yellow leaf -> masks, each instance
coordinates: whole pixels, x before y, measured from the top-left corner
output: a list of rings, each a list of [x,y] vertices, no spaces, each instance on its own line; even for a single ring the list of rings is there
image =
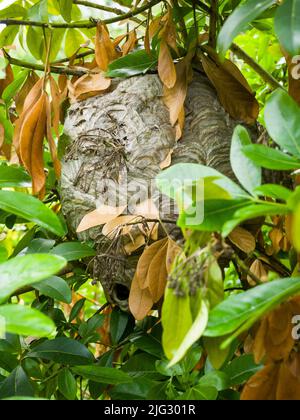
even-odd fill
[[[159,56],[158,61],[158,73],[161,80],[166,87],[170,89],[175,86],[176,80],[176,71],[175,67],[169,48],[167,44],[164,40],[162,40],[160,46]]]

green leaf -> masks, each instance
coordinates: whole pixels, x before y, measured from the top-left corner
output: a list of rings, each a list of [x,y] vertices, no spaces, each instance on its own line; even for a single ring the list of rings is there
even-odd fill
[[[5,327],[7,332],[27,336],[42,337],[46,337],[52,334],[55,330],[55,326],[52,320],[48,317],[39,311],[25,306],[14,304],[10,304],[8,305],[0,306],[0,316],[4,317],[5,321]]]
[[[139,50],[118,59],[109,64],[107,73],[106,74],[107,77],[118,77],[125,78],[136,75],[140,74],[145,73],[157,64],[157,58],[149,55],[145,50]]]
[[[58,236],[65,236],[65,229],[57,215],[39,200],[36,198],[24,193],[13,191],[0,191],[0,209],[35,223],[41,227],[44,228]]]
[[[34,283],[34,288],[44,295],[52,298],[62,302],[70,304],[72,300],[72,294],[71,290],[67,284],[66,281],[61,278],[56,276],[51,277],[35,284]]]
[[[216,400],[218,395],[218,392],[216,388],[201,385],[197,385],[191,388],[179,397],[176,399],[183,400],[203,400],[201,401],[208,400]]]
[[[300,252],[300,203],[298,203],[295,208],[295,209],[293,213],[293,222],[292,237],[292,241],[295,248],[297,252]]]
[[[262,167],[273,170],[292,170],[300,168],[300,164],[299,160],[281,151],[268,147],[264,145],[251,145],[243,147],[243,153],[251,159],[256,163]]]
[[[219,34],[217,42],[217,49],[221,57],[224,57],[227,51],[230,47],[234,39],[238,34],[246,29],[248,24],[250,23],[276,2],[276,0],[246,0],[235,9],[230,15],[225,22]]]
[[[202,335],[207,325],[209,309],[207,303],[203,299],[200,305],[199,311],[192,325],[186,334],[179,346],[175,351],[172,359],[169,364],[170,367],[174,365],[180,361],[184,357],[186,353],[189,349]]]
[[[69,323],[71,322],[78,316],[84,305],[86,300],[87,299],[83,298],[76,302],[76,303],[73,307],[70,314],[69,319]]]
[[[118,369],[99,366],[100,365],[91,365],[89,366],[77,366],[72,368],[73,372],[85,378],[93,381],[98,383],[113,384],[129,383],[132,382],[132,378],[126,373]]]
[[[2,98],[8,105],[20,88],[21,88],[25,81],[28,75],[29,71],[27,70],[22,70],[18,75],[14,80],[14,81],[7,86],[4,90],[2,94]]]
[[[6,249],[7,248],[5,248],[1,246],[0,247],[0,263],[1,263],[7,260],[8,258],[8,253]]]
[[[9,166],[5,164],[0,164],[0,188],[9,187],[22,187],[27,188],[31,187],[31,179],[27,173],[26,173],[22,167],[18,166]]]
[[[58,245],[54,248],[51,251],[52,254],[59,255],[63,257],[68,261],[73,261],[81,259],[86,257],[90,257],[96,255],[96,251],[87,244],[79,242],[66,242]]]
[[[157,382],[146,378],[140,377],[142,378],[135,378],[133,382],[124,384],[119,384],[113,387],[112,391],[110,393],[110,397],[114,400],[146,400],[148,396],[149,391],[155,385],[157,385]]]
[[[172,360],[193,324],[192,316],[190,308],[190,299],[187,291],[184,296],[177,296],[174,294],[174,290],[167,287],[165,294],[165,297],[162,309],[162,319],[163,333],[162,340],[163,348],[168,359]]]
[[[27,397],[31,397],[34,395],[34,391],[30,381],[22,367],[18,366],[0,385],[0,399],[18,396]]]
[[[43,32],[41,28],[37,27],[29,26],[28,31],[27,29],[26,42],[27,46],[30,52],[36,60],[41,60],[43,56],[44,47]]]
[[[65,43],[65,52],[67,57],[72,57],[80,47],[80,45],[85,43],[85,38],[82,33],[82,32],[77,29],[72,28],[67,30],[66,34]]]
[[[268,132],[272,138],[281,148],[285,149],[292,154],[300,158],[300,126],[299,122],[300,118],[300,108],[287,92],[282,89],[278,89],[270,95],[265,107],[265,121]]]
[[[0,11],[0,18],[3,19],[13,18],[20,17],[25,17],[27,14],[27,10],[23,7],[15,3],[1,10]]]
[[[12,293],[18,289],[31,284],[35,283],[52,275],[55,274],[65,267],[67,261],[61,257],[44,254],[36,254],[32,255],[28,255],[16,257],[10,260],[0,264],[0,304],[7,300]]]
[[[59,373],[58,378],[58,388],[61,393],[69,400],[74,400],[76,399],[77,389],[77,384],[76,380],[73,375],[69,369],[64,369]]]
[[[253,354],[246,354],[234,359],[222,371],[226,373],[229,380],[229,385],[232,386],[239,385],[244,383],[252,376],[257,372],[262,369],[263,365],[257,365],[254,361]]]
[[[112,313],[110,319],[110,333],[112,341],[113,346],[114,345],[118,344],[124,333],[128,324],[129,320],[130,319],[128,314],[116,308],[115,308]]]
[[[26,251],[26,254],[34,254],[41,253],[48,254],[55,244],[55,240],[42,238],[36,238],[32,240],[31,240]]]
[[[253,190],[257,187],[261,185],[262,177],[262,172],[260,167],[258,166],[243,153],[243,147],[247,146],[252,144],[251,139],[249,135],[247,130],[242,126],[238,125],[235,129],[233,135],[231,144],[230,159],[232,168],[234,173],[241,184],[250,194],[253,194]]]
[[[287,278],[276,280],[263,284],[237,295],[232,295],[213,309],[210,313],[207,329],[203,335],[211,337],[223,336],[232,333],[240,327],[251,318],[255,321],[256,314],[260,316],[272,309],[291,296],[297,294],[300,290],[300,278]]]
[[[300,52],[300,4],[298,0],[285,0],[280,6],[277,10],[275,17],[274,23],[275,31],[280,41],[280,43],[284,48],[291,56],[297,56]]]
[[[7,26],[1,31],[0,36],[0,48],[11,45],[13,44],[16,37],[19,31],[19,27],[17,26]]]
[[[48,4],[48,0],[38,0],[33,6],[28,9],[28,16],[29,20],[43,22],[48,22]]]
[[[292,191],[280,185],[274,184],[265,184],[255,189],[255,192],[260,195],[262,195],[276,199],[286,201],[288,201],[292,194]]]
[[[11,122],[7,116],[7,112],[5,108],[1,104],[0,109],[0,124],[2,124],[4,129],[5,135],[5,144],[11,144],[12,142],[13,134],[14,130],[13,126]],[[0,80],[1,78],[1,65],[0,67]],[[1,63],[1,58],[3,57],[0,57],[0,65]],[[4,76],[5,78],[5,73]]]
[[[34,347],[26,356],[30,358],[39,358],[54,361],[54,362],[72,366],[90,364],[94,362],[94,358],[92,354],[84,345],[77,341],[69,338],[64,337],[60,337],[53,340],[48,340]]]
[[[224,372],[218,371],[210,371],[200,378],[198,384],[202,386],[211,387],[215,388],[219,391],[221,391],[226,389],[230,387],[230,383],[228,375]]]
[[[59,6],[60,12],[62,16],[66,22],[70,22],[71,21],[71,17],[73,1],[71,0],[59,0]]]

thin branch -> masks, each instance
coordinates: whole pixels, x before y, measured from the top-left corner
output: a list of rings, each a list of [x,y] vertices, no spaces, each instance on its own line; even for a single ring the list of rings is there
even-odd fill
[[[53,61],[51,64],[53,65],[58,64],[62,64],[70,61],[71,59],[72,58],[75,60],[79,60],[78,59],[84,58],[95,53],[95,50],[93,49],[89,49],[89,50],[82,53],[78,54],[74,57],[69,57],[65,57],[61,59]]]
[[[216,47],[217,27],[218,17],[218,0],[211,0],[210,22],[209,29],[209,45],[213,48],[215,49]]]
[[[100,10],[114,14],[120,16],[124,14],[124,11],[120,9],[113,7],[101,5],[89,1],[83,0],[73,0],[74,5],[75,4],[84,6]],[[136,22],[136,23],[140,23],[141,22],[140,19],[136,18],[137,17],[133,17],[130,19]]]
[[[251,57],[237,45],[236,44],[232,44],[231,48],[230,48],[233,53],[247,64],[269,85],[274,89],[281,88],[283,88],[283,86],[268,72],[263,68]]]
[[[119,22],[125,20],[129,19],[147,10],[160,3],[163,0],[153,0],[148,3],[138,8],[132,10],[119,16],[103,20],[97,20],[91,18],[89,22],[57,23],[49,23],[34,21],[29,21],[13,19],[4,19],[0,20],[0,24],[3,24],[7,26],[15,25],[16,26],[30,26],[46,28],[66,28],[87,28],[85,29],[96,27],[98,22],[101,22],[105,24],[110,24]]]

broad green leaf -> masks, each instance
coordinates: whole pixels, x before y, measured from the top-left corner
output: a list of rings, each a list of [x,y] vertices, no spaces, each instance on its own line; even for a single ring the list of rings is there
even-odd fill
[[[58,378],[58,388],[61,393],[69,400],[74,400],[76,399],[77,389],[77,384],[76,380],[73,375],[69,369],[63,369],[59,374],[57,380]]]
[[[72,368],[73,372],[85,378],[93,381],[98,383],[111,384],[115,384],[128,383],[132,382],[132,378],[126,373],[118,369],[99,366],[100,365],[91,365],[87,366],[77,366]]]
[[[56,276],[54,276],[42,281],[34,284],[34,288],[44,295],[52,298],[62,302],[70,304],[72,300],[72,294],[71,290],[67,284],[66,281],[61,278]]]
[[[221,57],[224,57],[227,51],[230,47],[234,39],[238,34],[246,29],[249,23],[250,23],[276,2],[276,0],[246,0],[241,3],[230,15],[225,22],[219,34],[217,42],[217,48],[219,53]]]
[[[267,203],[265,204],[251,204],[242,208],[237,210],[232,217],[230,221],[229,217],[228,220],[223,226],[222,231],[222,235],[225,237],[229,235],[234,228],[243,222],[247,220],[254,219],[259,217],[281,215],[287,214],[291,211],[287,205],[276,203]]]
[[[44,254],[38,254],[30,255],[19,256],[0,264],[0,303],[5,302],[13,292],[20,288],[37,282],[59,272],[60,270],[64,268],[66,264],[66,260],[61,257]]]
[[[146,354],[142,352],[141,353],[137,353],[130,357],[128,361],[122,366],[122,370],[130,375],[130,376],[135,378],[140,377],[145,377],[146,374],[148,378],[155,379],[159,377],[160,379],[160,375],[156,369],[156,364],[157,358],[149,354]]]
[[[82,32],[77,29],[72,28],[67,30],[66,34],[65,43],[65,52],[67,57],[72,57],[80,47],[80,45],[85,43],[85,38],[82,33]]]
[[[211,387],[215,388],[219,391],[225,390],[226,389],[230,387],[229,376],[224,372],[219,371],[215,370],[216,371],[211,371],[202,376],[199,381],[198,384],[202,386]]]
[[[268,147],[264,145],[254,145],[246,146],[243,149],[243,153],[251,159],[256,163],[262,167],[273,170],[292,170],[300,168],[300,161],[294,157],[291,156],[281,151]]]
[[[34,390],[31,384],[29,379],[21,366],[18,366],[0,385],[0,399],[4,399],[6,398],[19,396],[26,397],[34,397]]]
[[[239,328],[251,318],[255,318],[256,314],[262,315],[272,309],[291,296],[297,294],[300,290],[300,278],[288,278],[276,280],[263,284],[237,295],[232,295],[213,309],[210,313],[207,329],[203,335],[210,337],[214,337],[223,336],[232,333]]]
[[[9,187],[22,187],[26,188],[31,187],[31,179],[27,173],[19,166],[9,166],[1,163],[0,168],[0,188]]]
[[[218,392],[216,388],[209,386],[205,386],[200,384],[195,386],[191,388],[179,397],[176,399],[181,400],[203,400],[201,401],[210,400],[216,400],[218,395]]]
[[[66,22],[70,22],[71,20],[71,16],[72,10],[73,0],[59,0],[59,6],[60,12],[62,16]]]
[[[52,254],[59,255],[63,257],[68,261],[73,261],[88,257],[94,256],[96,253],[94,249],[92,248],[87,244],[79,242],[66,242],[58,245],[54,248],[51,251]]]
[[[252,376],[257,372],[262,369],[263,365],[257,365],[254,361],[253,354],[246,354],[236,358],[226,366],[222,371],[226,374],[229,379],[229,385],[232,386],[239,385],[244,383]]]
[[[275,17],[274,23],[275,27],[275,31],[279,39],[281,44],[288,53],[292,56],[298,55],[300,52],[300,4],[299,0],[285,0],[280,6],[277,10]]]
[[[186,353],[189,349],[202,335],[207,325],[208,319],[208,315],[209,311],[208,304],[203,300],[202,300],[199,311],[192,325],[186,334],[179,346],[174,352],[174,355],[172,359],[169,364],[170,367],[174,365],[180,361],[184,357]]]
[[[43,56],[44,47],[43,32],[41,28],[37,27],[29,26],[28,31],[27,29],[26,42],[27,46],[30,52],[36,60],[41,60]]]
[[[189,187],[192,183],[204,178],[214,178],[214,183],[216,184],[226,191],[234,198],[249,198],[249,195],[239,186],[234,182],[213,168],[198,164],[180,163],[182,164],[176,164],[161,172],[156,178],[157,185],[161,192],[173,199],[176,199],[177,193],[185,187]]]
[[[31,240],[26,251],[26,254],[34,254],[41,253],[48,254],[55,244],[55,240],[42,238],[36,238],[32,240]]]
[[[19,363],[18,358],[17,360],[17,355],[14,355],[10,353],[3,351],[0,350],[0,369],[3,369],[7,371],[7,372],[11,372],[16,368]]]
[[[16,37],[19,31],[19,27],[17,26],[7,26],[1,31],[0,36],[0,48],[7,46],[9,46],[13,44]]]
[[[264,196],[285,201],[288,201],[292,194],[292,191],[280,185],[274,184],[265,184],[255,189],[255,192],[259,195],[264,195]]]
[[[50,55],[49,59],[52,63],[56,58],[58,54],[61,50],[61,48],[65,34],[66,29],[61,29],[57,28],[53,31],[52,32],[52,39]],[[46,51],[44,49],[43,57],[45,61],[46,58]]]
[[[187,213],[183,211],[180,215],[177,223],[180,227],[184,228],[188,228],[193,230],[208,231],[212,232],[217,231],[221,231],[225,223],[232,218],[235,213],[240,209],[248,205],[249,205],[250,201],[246,200],[228,200],[216,199],[214,200],[210,200],[204,201],[204,207],[203,214],[204,218],[203,222],[198,224],[196,223],[194,224],[192,220],[192,212],[193,208],[187,209]]]
[[[151,56],[144,50],[138,50],[114,61],[108,66],[108,70],[106,74],[107,77],[118,77],[125,78],[136,75],[140,74],[145,73],[157,64],[157,58]]]
[[[114,345],[118,344],[123,335],[128,324],[130,319],[128,314],[116,308],[115,307],[112,313],[111,312],[110,321],[110,333],[112,341],[113,346]]]
[[[2,98],[8,105],[20,88],[21,88],[25,81],[28,75],[29,71],[27,70],[22,70],[18,75],[14,80],[14,81],[7,86],[4,90],[2,94]]]
[[[78,300],[74,306],[73,307],[70,314],[69,318],[69,322],[71,322],[78,316],[84,305],[86,300],[87,299],[83,298],[79,300]]]
[[[30,358],[39,358],[52,361],[61,364],[75,366],[79,364],[82,365],[90,364],[94,362],[94,358],[91,352],[84,345],[77,341],[69,338],[64,337],[60,337],[53,340],[48,340],[34,347],[26,356]]]
[[[281,148],[286,150],[295,156],[300,157],[300,126],[299,122],[300,118],[300,108],[287,92],[282,89],[278,89],[272,93],[267,102],[265,108],[265,114],[264,114],[266,125],[268,132],[272,138]]]
[[[208,355],[209,361],[214,368],[215,369],[220,369],[228,358],[230,351],[230,349],[231,348],[227,347],[223,349],[220,348],[224,340],[224,337],[203,337],[203,339],[204,347]]]
[[[22,17],[25,17],[27,14],[27,10],[23,7],[18,4],[15,3],[1,10],[0,11],[0,18],[3,19]]]
[[[110,397],[114,400],[146,400],[149,392],[152,387],[158,383],[145,377],[140,378],[135,378],[133,382],[127,383],[119,384],[113,387],[110,393]]]
[[[42,337],[46,337],[52,334],[55,330],[55,325],[51,319],[39,311],[25,306],[14,304],[7,304],[9,305],[0,306],[0,316],[4,317],[5,321],[5,327],[7,332],[27,336]]]
[[[165,297],[162,310],[162,321],[163,331],[162,342],[164,351],[168,359],[172,360],[193,324],[192,316],[190,308],[190,300],[187,290],[184,296],[177,296],[174,294],[174,290],[167,287],[165,294]]]
[[[243,153],[243,147],[253,144],[247,130],[244,127],[239,125],[235,129],[233,135],[231,144],[230,159],[232,169],[237,178],[243,187],[251,194],[253,194],[253,190],[257,187],[261,185],[262,177],[262,172],[260,167],[258,166]]]
[[[24,193],[13,191],[0,191],[0,209],[18,216],[27,220],[35,223],[41,227],[44,228],[58,236],[65,236],[65,230],[60,220],[56,214],[39,200],[34,197]]]
[[[36,21],[44,22],[48,22],[49,18],[48,11],[48,0],[38,0],[33,6],[28,9],[28,16],[29,20]]]

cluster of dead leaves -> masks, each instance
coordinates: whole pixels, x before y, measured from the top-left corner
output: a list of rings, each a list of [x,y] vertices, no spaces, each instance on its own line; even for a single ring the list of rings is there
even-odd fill
[[[245,400],[254,399],[254,400],[267,399],[271,400],[300,399],[300,354],[293,350],[297,344],[292,334],[292,329],[294,325],[292,322],[293,317],[300,314],[300,296],[291,299],[274,310],[263,318],[258,328],[252,345],[252,349],[256,364],[264,360],[266,366],[251,378],[247,383],[243,390],[241,398]]]
[[[216,52],[212,49],[208,47],[205,47],[205,53],[201,53],[199,57],[202,63],[203,68],[206,74],[215,88],[217,92],[220,101],[226,111],[235,119],[250,124],[254,124],[258,117],[259,111],[259,105],[247,81],[238,68],[234,63],[227,59],[221,62]]]
[[[33,194],[38,194],[43,197],[45,188],[46,176],[44,168],[44,160],[43,156],[44,146],[44,137],[48,142],[50,151],[52,158],[56,176],[59,177],[61,168],[57,155],[56,144],[53,137],[52,128],[57,136],[57,139],[59,135],[60,107],[63,95],[55,79],[51,76],[44,77],[39,79],[34,73],[31,73],[22,88],[17,95],[15,99],[16,103],[16,108],[19,112],[19,116],[15,123],[15,127],[13,141],[14,146],[20,161],[32,177],[32,182]],[[50,87],[51,99],[46,89],[48,83]]]
[[[151,245],[146,247],[139,260],[130,290],[129,303],[130,310],[136,320],[142,320],[149,312],[155,303],[159,302],[164,293],[167,282],[168,275],[170,274],[172,265],[177,255],[179,255],[182,251],[179,245],[170,238],[165,238],[155,242]]]
[[[292,215],[285,216],[278,216],[272,217],[272,221],[274,225],[272,229],[269,233],[269,237],[271,244],[266,247],[266,252],[268,256],[277,255],[280,251],[287,252],[290,250],[292,241]]]

